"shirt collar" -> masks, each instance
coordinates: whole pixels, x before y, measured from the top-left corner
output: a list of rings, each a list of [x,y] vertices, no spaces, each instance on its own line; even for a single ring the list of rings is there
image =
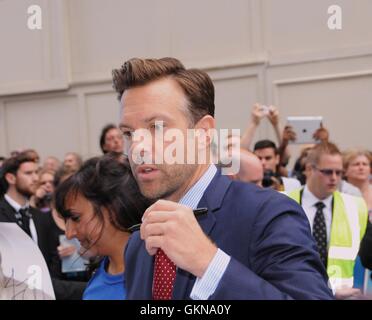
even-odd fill
[[[304,200],[309,206],[311,206],[315,207],[315,204],[319,202],[322,202],[327,208],[331,208],[332,206],[332,204],[333,194],[322,200],[318,199],[309,189],[307,186],[308,185],[305,185],[303,193],[303,197],[302,201],[304,204]]]
[[[22,207],[19,203],[14,200],[7,194],[5,194],[4,197],[7,202],[13,207],[16,212],[19,212],[20,209],[28,208],[29,207],[29,203],[28,202]]]
[[[216,165],[212,164],[211,164],[203,175],[187,192],[180,200],[179,203],[187,206],[193,209],[196,209],[198,204],[200,201],[205,191],[215,175],[217,171]]]

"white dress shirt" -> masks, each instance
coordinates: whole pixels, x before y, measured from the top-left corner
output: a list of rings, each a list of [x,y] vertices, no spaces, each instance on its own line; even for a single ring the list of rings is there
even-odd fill
[[[309,187],[305,186],[302,195],[301,204],[304,210],[309,221],[311,227],[311,231],[313,231],[313,224],[317,209],[315,204],[322,201],[326,208],[323,208],[323,213],[324,213],[327,235],[327,242],[329,246],[331,228],[332,220],[332,206],[333,194],[325,199],[321,200],[316,197],[308,188]]]
[[[4,195],[5,200],[9,203],[9,205],[13,207],[16,212],[19,212],[20,209],[24,209],[29,207],[29,203],[26,203],[26,205],[22,207],[21,205],[14,200],[7,194]],[[30,228],[31,236],[33,240],[37,245],[38,241],[38,240],[36,228],[33,220],[31,216],[30,221]]]
[[[207,270],[201,278],[197,278],[189,297],[194,300],[206,300],[214,293],[230,261],[231,257],[224,252],[219,247],[214,257],[208,266]],[[205,191],[211,182],[217,171],[216,165],[212,164],[203,175],[188,191],[180,200],[179,203],[188,206],[193,209],[196,209]]]

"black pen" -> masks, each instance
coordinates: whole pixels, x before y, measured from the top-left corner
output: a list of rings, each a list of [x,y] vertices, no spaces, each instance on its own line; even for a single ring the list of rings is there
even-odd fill
[[[197,217],[207,214],[208,210],[208,208],[204,208],[204,207],[202,208],[198,208],[193,210],[194,216]],[[128,228],[128,231],[131,232],[137,231],[139,230],[142,223],[138,223],[140,224],[136,224]]]

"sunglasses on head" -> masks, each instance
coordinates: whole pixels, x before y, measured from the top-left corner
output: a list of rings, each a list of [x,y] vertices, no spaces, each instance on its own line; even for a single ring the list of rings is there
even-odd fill
[[[343,170],[331,169],[320,169],[316,167],[313,167],[321,173],[326,176],[332,176],[334,172],[337,175],[335,176],[340,176],[342,175],[344,171]]]

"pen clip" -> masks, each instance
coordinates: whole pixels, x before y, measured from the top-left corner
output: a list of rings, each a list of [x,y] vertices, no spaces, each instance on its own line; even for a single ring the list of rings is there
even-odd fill
[[[203,216],[201,215],[207,214],[208,210],[209,209],[205,207],[201,207],[201,208],[194,209],[193,212],[195,217],[196,217]]]
[[[194,215],[195,217],[199,217],[203,215],[207,214],[208,210],[208,208],[202,207],[203,208],[198,208],[193,210]],[[142,223],[138,223],[138,224],[133,225],[128,228],[127,230],[130,232],[138,231],[140,228]]]

